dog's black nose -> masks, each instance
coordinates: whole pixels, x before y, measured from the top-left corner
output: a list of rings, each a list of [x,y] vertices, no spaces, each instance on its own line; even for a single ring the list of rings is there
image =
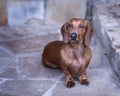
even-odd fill
[[[77,36],[77,34],[75,33],[73,33],[70,35],[71,39],[72,40],[76,40]]]

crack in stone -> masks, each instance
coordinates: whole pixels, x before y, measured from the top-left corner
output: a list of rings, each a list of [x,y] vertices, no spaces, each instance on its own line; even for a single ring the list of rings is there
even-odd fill
[[[6,81],[8,80],[11,81],[14,79],[5,78],[0,78],[1,79],[0,84],[0,85]]]
[[[60,77],[59,75],[59,78],[57,82],[55,82],[55,84],[42,95],[44,96],[52,96],[52,94],[53,92],[60,80],[64,75],[63,73]]]

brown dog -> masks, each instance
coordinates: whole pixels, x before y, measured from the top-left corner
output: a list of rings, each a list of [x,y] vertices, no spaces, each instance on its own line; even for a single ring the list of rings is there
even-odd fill
[[[85,19],[72,18],[62,26],[61,30],[63,38],[63,41],[54,41],[50,43],[46,46],[42,55],[42,58],[43,64],[45,67],[54,68],[61,68],[65,74],[66,76],[66,85],[67,87],[71,87],[74,86],[74,82],[72,76],[72,75],[79,76],[79,80],[81,84],[89,84],[89,82],[86,76],[86,70],[88,66],[92,55],[91,50],[88,46],[89,46],[91,39],[92,34],[92,30],[88,21],[83,20]]]

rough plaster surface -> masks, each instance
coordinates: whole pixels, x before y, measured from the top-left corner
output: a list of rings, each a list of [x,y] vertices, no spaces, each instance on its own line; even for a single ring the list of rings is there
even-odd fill
[[[86,12],[86,0],[74,0],[74,3],[73,0],[63,0],[65,1],[59,0],[47,0],[46,4],[45,19],[45,23],[48,24],[52,24],[60,22],[64,22],[69,19],[71,18],[78,17],[85,18]]]

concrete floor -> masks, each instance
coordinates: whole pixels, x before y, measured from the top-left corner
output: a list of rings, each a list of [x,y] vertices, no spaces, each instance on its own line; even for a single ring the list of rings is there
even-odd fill
[[[90,64],[88,69],[87,70],[87,75],[91,85],[87,86],[81,85],[78,80],[75,79],[75,87],[69,89],[64,86],[65,81],[65,77],[63,73],[59,70],[48,69],[43,67],[41,61],[41,54],[45,45],[49,42],[55,40],[59,40],[61,39],[60,30],[59,32],[60,28],[61,25],[45,25],[43,26],[38,24],[36,27],[36,25],[28,26],[25,25],[21,27],[1,27],[0,30],[0,65],[0,96],[120,96],[120,88],[118,84],[119,79],[115,76],[110,67],[108,63],[109,63],[107,59],[104,54],[104,49],[98,38],[94,35],[92,40],[91,45],[93,56]]]

